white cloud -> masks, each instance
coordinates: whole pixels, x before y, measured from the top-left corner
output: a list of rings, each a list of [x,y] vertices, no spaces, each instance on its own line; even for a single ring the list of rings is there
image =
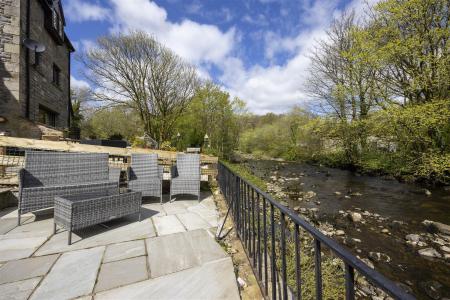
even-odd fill
[[[83,80],[76,79],[75,77],[71,76],[70,79],[71,83],[71,87],[76,88],[90,88],[90,87],[89,83]]]
[[[117,0],[110,0],[113,4],[115,16],[115,30],[124,31],[122,30],[138,29],[143,30],[157,37],[157,39],[173,50],[178,54],[193,63],[199,65],[202,63],[218,63],[231,53],[234,44],[235,30],[232,28],[226,32],[222,32],[218,27],[212,25],[200,24],[187,19],[177,23],[168,21],[166,10],[155,3],[147,0],[131,0],[127,1]]]
[[[251,111],[260,114],[270,112],[285,112],[294,105],[305,104],[310,100],[303,88],[305,84],[310,61],[309,56],[317,41],[326,38],[326,31],[332,19],[342,13],[336,7],[336,1],[318,0],[312,3],[305,2],[305,17],[302,22],[309,25],[293,37],[284,37],[272,32],[266,32],[265,39],[265,57],[270,63],[279,53],[290,54],[289,58],[285,64],[271,64],[266,67],[256,65],[246,69],[239,58],[229,58],[221,64],[223,73],[220,79],[225,87],[229,90],[232,95],[240,97],[246,101]],[[348,7],[355,10],[358,16],[363,13],[363,7],[360,0],[353,0]],[[373,3],[379,0],[369,0]]]
[[[260,40],[264,43],[264,54],[268,64],[246,65],[239,55],[242,46],[241,33],[233,27],[224,31],[213,25],[201,24],[188,19],[175,22],[169,20],[166,10],[152,1],[146,0],[110,0],[111,6],[111,31],[121,32],[136,29],[148,32],[188,61],[197,66],[199,75],[203,78],[210,78],[212,69],[219,70],[220,74],[217,80],[233,96],[238,96],[246,101],[250,110],[256,113],[277,112],[283,112],[295,105],[304,103],[308,98],[303,89],[310,62],[308,56],[316,41],[325,37],[325,31],[333,17],[339,16],[342,12],[338,8],[338,0],[306,0],[301,2],[302,8],[302,14],[299,18],[300,30],[296,35],[286,36],[260,28],[265,37]],[[263,15],[257,15],[252,18],[245,13],[241,20],[247,23],[257,24],[261,27],[266,24],[267,20]],[[362,0],[353,0],[347,7],[354,8],[357,14],[361,14],[363,10]],[[93,42],[83,40],[78,42],[82,48],[89,48]],[[277,63],[278,54],[288,55],[288,59],[282,63]],[[72,85],[83,85],[88,83],[72,78]],[[95,18],[95,14],[85,14],[85,18]],[[192,12],[198,11],[200,7],[191,7]],[[379,0],[365,0],[372,4]],[[82,0],[69,0],[73,3]],[[272,0],[260,0],[267,3]],[[289,13],[285,11],[283,15]]]
[[[98,21],[107,19],[110,13],[108,9],[96,4],[85,2],[81,0],[68,0],[65,4],[64,8],[65,14],[70,20],[75,22],[92,21]]]

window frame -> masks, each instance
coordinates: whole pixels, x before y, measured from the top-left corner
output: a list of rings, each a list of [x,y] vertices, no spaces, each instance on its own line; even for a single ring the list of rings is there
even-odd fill
[[[56,112],[42,105],[39,105],[38,110],[38,122],[47,126],[53,127],[56,128],[57,126],[57,121],[59,114]]]
[[[54,63],[53,62],[52,69],[52,82],[55,86],[60,87],[61,87],[61,68],[59,68],[59,66]]]

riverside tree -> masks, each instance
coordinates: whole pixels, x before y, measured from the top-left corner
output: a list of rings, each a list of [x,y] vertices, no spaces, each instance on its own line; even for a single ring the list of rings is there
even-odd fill
[[[212,153],[221,157],[228,158],[232,152],[237,146],[240,130],[239,123],[239,116],[245,113],[245,103],[241,100],[237,98],[231,99],[229,94],[221,90],[219,86],[211,82],[206,82],[197,90],[185,113],[178,123],[177,127],[183,141],[184,146],[195,145],[203,145],[205,134],[209,136],[209,149]]]
[[[374,81],[376,77],[376,70],[365,55],[361,51],[361,42],[354,33],[358,31],[358,26],[355,20],[354,12],[345,12],[340,18],[333,21],[325,39],[319,41],[317,46],[311,57],[311,65],[306,89],[309,94],[318,101],[320,107],[337,121],[335,129],[328,134],[330,139],[338,139],[344,149],[347,162],[352,165],[358,159],[360,146],[365,146],[365,129],[356,121],[365,119],[376,101],[374,90]]]
[[[450,95],[450,25],[449,21],[450,11],[450,2],[446,0],[385,0],[377,4],[371,11],[370,25],[363,33],[367,35],[365,39],[367,47],[366,51],[372,53],[372,61],[379,65],[380,70],[378,79],[381,85],[387,88],[392,99],[402,100],[402,105],[426,103],[436,99],[448,99]]]
[[[94,86],[93,96],[105,106],[115,106],[131,108],[139,115],[146,133],[161,143],[170,139],[173,133],[175,124],[186,108],[194,94],[198,81],[195,68],[184,61],[172,51],[160,43],[156,39],[141,31],[135,31],[128,34],[115,34],[99,38],[95,47],[89,49],[79,57],[85,68],[85,76]]]

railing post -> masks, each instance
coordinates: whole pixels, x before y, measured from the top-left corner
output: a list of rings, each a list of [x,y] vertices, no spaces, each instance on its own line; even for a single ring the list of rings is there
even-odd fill
[[[354,291],[354,270],[352,266],[351,266],[347,263],[345,263],[345,274],[346,294],[346,300],[352,300],[355,298]]]
[[[261,233],[260,214],[260,195],[261,194],[257,193],[257,239],[257,257],[259,281],[260,279],[262,282],[262,267],[261,262],[262,264],[261,255]]]
[[[269,284],[268,277],[268,264],[267,257],[268,253],[267,234],[267,207],[266,200],[267,199],[263,198],[263,224],[264,228],[263,232],[264,240],[264,249],[263,254],[264,252],[264,267],[265,291],[265,295],[268,295],[268,282]]]
[[[281,256],[282,264],[281,268],[282,276],[282,283],[283,299],[288,299],[287,294],[287,281],[286,260],[286,235],[285,237],[286,225],[285,214],[281,213],[280,219],[281,223],[281,237],[280,235],[281,243]]]
[[[252,208],[252,246],[253,264],[255,268],[256,266],[256,261],[257,257],[256,252],[256,239],[255,220],[255,199],[254,190],[252,187],[252,200],[251,204]]]
[[[275,223],[274,210],[274,206],[271,202],[270,204],[271,218],[271,271],[272,293],[272,299],[274,300],[277,298],[276,295],[276,258],[275,245],[276,247],[275,238]]]
[[[294,241],[295,245],[295,253],[296,273],[296,296],[298,300],[302,299],[301,290],[301,257],[300,248],[301,248],[299,236],[299,225],[295,223],[295,237]]]
[[[315,238],[314,242],[315,258],[315,273],[316,293],[316,298],[317,300],[321,300],[322,298],[322,283],[321,262],[321,245],[319,240]]]

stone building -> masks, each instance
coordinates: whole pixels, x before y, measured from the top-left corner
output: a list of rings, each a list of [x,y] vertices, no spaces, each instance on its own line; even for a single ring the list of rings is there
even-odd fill
[[[50,131],[58,133],[69,127],[71,114],[70,89],[70,64],[71,54],[74,50],[64,31],[65,21],[62,6],[60,0],[0,0],[0,134],[21,137],[39,138]],[[45,51],[40,54],[27,48],[24,41],[30,39],[36,41],[45,46]]]

